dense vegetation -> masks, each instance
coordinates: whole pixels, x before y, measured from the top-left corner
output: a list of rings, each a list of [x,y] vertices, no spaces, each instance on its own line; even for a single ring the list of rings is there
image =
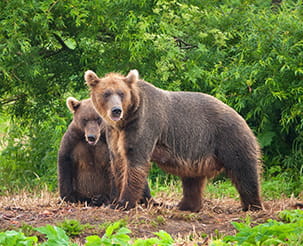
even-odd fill
[[[303,62],[303,9],[302,1],[283,1],[279,7],[273,7],[270,1],[234,0],[221,1],[191,0],[126,1],[70,0],[66,1],[50,0],[0,1],[0,103],[2,143],[0,161],[0,190],[14,189],[25,184],[32,185],[45,182],[51,190],[56,188],[56,161],[59,142],[71,118],[65,105],[65,100],[69,95],[82,99],[88,97],[88,90],[84,84],[83,75],[87,69],[95,70],[100,76],[112,71],[125,73],[134,68],[138,69],[141,77],[159,87],[170,90],[181,90],[200,91],[211,94],[233,107],[246,119],[258,138],[263,149],[265,177],[278,175],[286,180],[295,182],[293,193],[297,194],[302,190],[303,174],[302,164],[303,160]],[[159,174],[159,170],[153,170],[152,175]]]
[[[248,246],[261,245],[284,245],[295,246],[303,244],[303,214],[302,210],[284,210],[278,216],[284,221],[269,220],[265,223],[251,227],[249,217],[246,222],[231,222],[238,231],[234,236],[228,235],[222,238],[211,239],[208,245],[213,246],[244,245]],[[72,220],[65,222],[58,226],[47,225],[42,227],[36,228],[24,225],[19,231],[10,231],[0,232],[0,244],[6,246],[6,245],[13,246],[26,245],[31,246],[42,245],[47,246],[64,245],[77,246],[78,244],[72,242],[71,238],[78,235],[83,232],[85,227],[88,227],[92,225],[81,225],[78,221]],[[157,237],[145,239],[132,239],[128,234],[132,232],[128,229],[123,221],[117,221],[107,227],[104,234],[101,238],[96,235],[87,236],[85,242],[84,246],[114,245],[118,246],[139,245],[143,245],[147,246],[158,245],[167,246],[174,245],[174,240],[166,231],[161,231],[154,233]],[[191,240],[190,245],[205,245],[201,241],[205,241],[202,235],[201,237]],[[38,242],[38,237],[33,235],[36,231],[40,233],[39,237],[41,242],[41,235],[47,236],[43,243]]]

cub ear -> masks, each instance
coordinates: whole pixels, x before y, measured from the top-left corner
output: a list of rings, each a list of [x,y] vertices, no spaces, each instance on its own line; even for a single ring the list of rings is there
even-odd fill
[[[87,85],[91,87],[93,87],[97,85],[99,83],[100,79],[98,77],[93,71],[89,70],[87,72],[86,70],[84,77]]]
[[[130,70],[130,71],[126,77],[126,82],[131,83],[129,84],[137,82],[139,79],[139,74],[137,70],[135,68],[134,70]]]
[[[72,113],[74,114],[75,112],[79,107],[80,105],[82,103],[73,97],[68,97],[66,101],[67,106]]]

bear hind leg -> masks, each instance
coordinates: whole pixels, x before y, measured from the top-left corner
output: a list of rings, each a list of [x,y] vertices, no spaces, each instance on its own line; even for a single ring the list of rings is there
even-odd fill
[[[243,164],[240,168],[226,169],[226,173],[231,179],[236,188],[239,193],[241,201],[243,211],[254,210],[259,210],[264,209],[261,200],[260,192],[259,177],[258,172],[256,167],[247,165],[243,166]]]
[[[187,178],[182,178],[183,193],[183,197],[178,206],[179,209],[185,211],[198,212],[201,208],[202,192],[207,181],[207,177],[199,177],[191,178],[185,177]]]

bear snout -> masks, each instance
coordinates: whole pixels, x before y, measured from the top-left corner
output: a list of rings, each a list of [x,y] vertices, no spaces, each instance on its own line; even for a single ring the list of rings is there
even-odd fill
[[[91,135],[87,135],[87,136],[86,139],[87,137],[87,142],[92,145],[96,143],[97,138],[96,135],[90,134]]]
[[[117,106],[116,106],[112,108],[111,111],[111,118],[113,121],[117,121],[121,119],[122,112],[122,108]]]

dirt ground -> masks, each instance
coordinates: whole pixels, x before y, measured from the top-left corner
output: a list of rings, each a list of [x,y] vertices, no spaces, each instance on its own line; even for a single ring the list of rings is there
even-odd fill
[[[84,224],[88,223],[96,226],[95,229],[90,229],[86,230],[73,240],[83,245],[86,236],[94,234],[101,236],[104,232],[104,228],[97,230],[97,225],[113,222],[122,219],[126,221],[128,227],[132,232],[130,236],[136,238],[144,238],[154,236],[153,232],[157,232],[162,229],[172,235],[178,245],[189,245],[194,242],[200,245],[207,245],[211,237],[215,238],[222,235],[233,234],[236,232],[231,222],[243,222],[248,215],[254,224],[262,223],[271,218],[276,219],[279,211],[286,209],[294,209],[298,200],[294,198],[283,199],[264,202],[265,210],[256,212],[241,212],[240,202],[230,198],[205,200],[203,207],[199,213],[194,213],[178,211],[174,208],[159,207],[143,208],[139,206],[129,211],[119,211],[104,207],[89,207],[84,204],[68,204],[59,200],[57,194],[41,191],[41,194],[32,194],[24,193],[13,196],[4,196],[0,197],[0,231],[12,229],[16,229],[25,225],[29,225],[35,227],[43,226],[47,224],[55,225],[67,219],[75,219]],[[170,196],[166,194],[159,194],[154,198],[158,201],[173,206],[177,204],[179,198]]]

